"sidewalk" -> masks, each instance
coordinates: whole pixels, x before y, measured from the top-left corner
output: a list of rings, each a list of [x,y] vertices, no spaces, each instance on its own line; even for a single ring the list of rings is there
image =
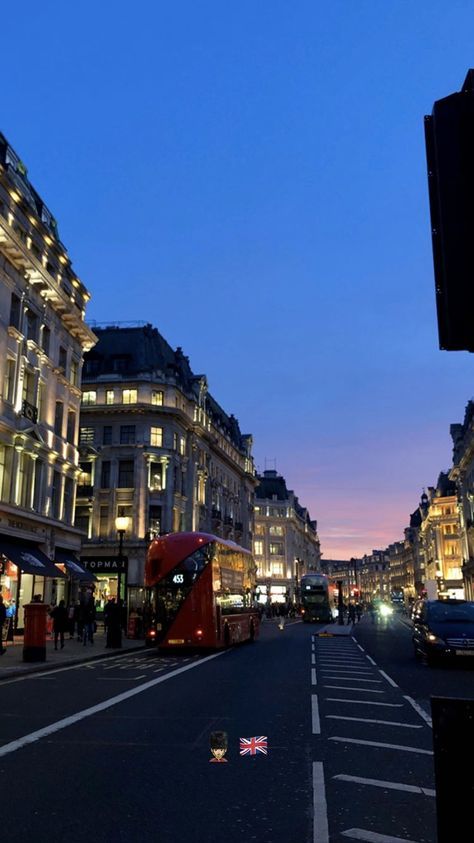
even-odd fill
[[[65,644],[64,649],[54,650],[54,641],[48,638],[46,642],[46,661],[29,663],[23,661],[23,637],[16,637],[14,643],[6,642],[6,653],[0,657],[0,682],[5,679],[69,666],[93,660],[100,659],[136,651],[144,648],[144,641],[122,638],[122,649],[105,649],[106,638],[103,630],[99,630],[94,636],[94,645],[89,644],[85,646],[80,642],[65,637]]]

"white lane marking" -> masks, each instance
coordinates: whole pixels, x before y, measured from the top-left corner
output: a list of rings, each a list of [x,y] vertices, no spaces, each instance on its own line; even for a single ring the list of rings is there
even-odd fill
[[[319,712],[318,699],[316,695],[312,693],[311,697],[312,715],[312,734],[321,734]]]
[[[433,751],[414,747],[410,747],[403,745],[399,745],[388,743],[349,738],[338,736],[331,736],[328,740],[339,742],[355,744],[359,745],[372,746],[380,748],[385,748],[420,754],[433,755]]]
[[[358,704],[378,706],[389,707],[403,707],[403,704],[384,703],[368,700],[345,699],[339,698],[326,698],[326,701],[331,701],[343,703]],[[361,689],[353,689],[358,691]]]
[[[144,674],[139,676],[119,677],[98,677],[99,682],[100,681],[136,681],[138,680],[146,677],[146,674]]]
[[[330,688],[340,690],[345,690],[361,692],[365,693],[369,693],[384,694],[385,692],[383,691],[371,689],[353,687],[341,686],[336,686],[327,684],[323,684],[325,688]]]
[[[315,656],[316,655],[312,654],[311,659],[311,664],[314,665],[315,665],[316,661],[315,663]]]
[[[333,776],[334,779],[344,781],[370,785],[387,789],[391,789],[420,794],[432,797],[436,797],[436,792],[434,789],[426,788],[395,782],[372,779],[343,774]]]
[[[381,720],[369,718],[361,718],[348,716],[334,715],[325,715],[327,719],[332,719],[353,721],[357,722],[387,725],[406,728],[419,729],[423,726],[416,724],[408,724],[396,721],[391,721]]]
[[[316,672],[315,668],[312,668],[311,671],[311,683],[312,685],[316,685],[317,683]]]
[[[322,762],[313,762],[313,815],[314,819],[313,832],[313,843],[329,843],[329,838],[327,808],[324,775],[324,770]]]
[[[363,647],[359,644],[357,644],[357,648],[358,647],[360,651],[365,653],[365,651]]]
[[[386,672],[380,669],[379,668],[379,673],[389,682],[392,687],[396,687],[398,688],[399,686]]]
[[[329,664],[342,665],[349,664],[363,666],[365,663],[360,657],[354,658],[335,657],[320,657],[319,655],[318,661],[322,663]]]
[[[370,668],[356,668],[334,667],[321,667],[322,672],[334,672],[334,673],[338,672],[359,674],[361,673],[373,675],[373,670]]]
[[[408,701],[409,703],[414,709],[422,718],[429,727],[432,728],[432,719],[416,701],[412,698],[410,696],[404,695],[404,699]]]
[[[342,675],[344,676],[331,675],[323,677],[326,679],[344,681],[354,681],[372,683],[378,684],[382,684],[382,680],[375,680],[364,678],[355,677],[351,675]]]
[[[166,668],[163,667],[153,670],[154,673],[156,673],[160,672]]]
[[[28,744],[34,743],[42,738],[59,731],[88,717],[105,710],[174,677],[227,653],[227,650],[222,650],[217,653],[205,657],[188,665],[176,669],[162,677],[155,678],[139,686],[119,694],[100,703],[71,715],[4,745],[0,747],[0,757],[10,754]]]
[[[380,834],[363,829],[354,828],[341,832],[341,835],[347,837],[367,843],[417,843],[415,841],[390,835]]]
[[[368,655],[366,655],[366,658],[370,661],[372,665],[376,666],[376,662]]]

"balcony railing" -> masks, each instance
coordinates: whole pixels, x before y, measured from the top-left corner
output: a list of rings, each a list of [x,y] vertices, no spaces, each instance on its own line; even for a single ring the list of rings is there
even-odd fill
[[[34,424],[38,423],[37,422],[38,416],[38,408],[34,405],[29,402],[25,399],[22,403],[22,407],[21,414]]]

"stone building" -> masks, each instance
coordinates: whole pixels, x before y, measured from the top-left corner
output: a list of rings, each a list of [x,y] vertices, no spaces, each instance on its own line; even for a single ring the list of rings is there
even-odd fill
[[[449,477],[455,483],[458,500],[461,548],[462,560],[462,573],[466,599],[474,600],[474,401],[469,401],[466,407],[463,424],[452,424],[450,430],[453,443],[453,465]]]
[[[380,550],[374,549],[371,554],[364,555],[360,561],[358,581],[362,600],[367,603],[374,599],[374,598],[388,600],[390,591],[390,573],[388,549]]]
[[[435,593],[440,597],[464,597],[461,544],[461,524],[455,483],[449,479],[448,474],[442,472],[439,476],[436,488],[429,486],[426,498],[423,502],[426,513],[420,528],[420,536],[425,562],[425,586],[428,592],[428,597]]]
[[[76,525],[85,533],[82,561],[97,574],[102,603],[117,590],[117,535],[115,520],[117,516],[129,517],[129,525],[124,538],[124,554],[129,560],[122,567],[127,578],[129,605],[140,605],[144,597],[143,584],[145,555],[150,538],[161,533],[176,531],[205,531],[233,541],[249,549],[252,545],[253,494],[256,483],[252,452],[252,437],[241,433],[237,419],[223,410],[209,392],[206,375],[194,374],[181,348],[173,350],[159,332],[149,324],[128,327],[110,326],[95,329],[99,342],[85,358],[80,429],[80,476],[76,509]]]
[[[94,345],[95,337],[84,321],[88,292],[73,270],[67,251],[59,237],[56,221],[30,182],[26,168],[4,137],[0,133],[0,581],[2,594],[18,629],[23,627],[23,606],[37,593],[49,602],[71,594],[69,575],[74,569],[79,579],[81,571],[73,554],[80,553],[81,533],[72,525],[78,470],[78,434],[83,352]]]
[[[303,574],[320,569],[321,554],[316,521],[311,520],[307,509],[300,505],[298,498],[293,491],[287,489],[285,479],[274,470],[266,470],[258,479],[258,485],[255,491],[255,528],[254,555],[257,566],[257,584],[261,603],[282,603],[290,600],[295,601],[299,582]]]

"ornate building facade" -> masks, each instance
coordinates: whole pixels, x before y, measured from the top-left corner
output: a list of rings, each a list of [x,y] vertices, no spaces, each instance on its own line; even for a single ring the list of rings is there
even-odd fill
[[[261,603],[281,603],[297,599],[298,584],[303,574],[320,569],[321,554],[316,521],[312,521],[306,508],[301,506],[297,497],[293,491],[287,489],[285,479],[274,470],[266,470],[258,479],[258,485],[255,491],[255,526],[254,555],[257,566],[257,583]]]
[[[110,326],[96,329],[98,343],[85,359],[80,430],[80,476],[76,508],[76,524],[85,533],[82,561],[98,575],[102,601],[117,593],[117,534],[114,521],[118,515],[128,517],[129,525],[124,537],[124,554],[129,561],[124,567],[131,607],[142,603],[145,554],[150,538],[161,533],[186,530],[209,532],[251,549],[253,534],[253,493],[256,485],[251,436],[242,434],[236,418],[223,410],[209,392],[206,375],[195,375],[181,349],[173,350],[157,330],[148,324],[131,327]]]
[[[462,572],[466,599],[474,600],[474,401],[469,401],[466,407],[463,424],[452,424],[450,430],[453,443],[453,467],[449,475],[451,480],[455,483],[458,499],[460,535],[462,559]]]
[[[461,526],[456,487],[453,481],[449,479],[448,474],[442,472],[439,476],[436,488],[429,486],[427,494],[422,501],[426,513],[420,528],[420,536],[425,562],[425,586],[429,597],[435,594],[440,598],[447,597],[464,598],[461,543]]]
[[[89,294],[74,272],[66,249],[60,240],[56,222],[29,180],[25,165],[0,133],[0,583],[3,596],[18,628],[23,628],[23,606],[37,593],[50,603],[65,593],[66,567],[72,553],[80,553],[81,533],[73,525],[74,507],[78,470],[78,435],[83,353],[94,345],[95,337],[84,321]],[[60,562],[63,569],[55,567],[54,562]]]

